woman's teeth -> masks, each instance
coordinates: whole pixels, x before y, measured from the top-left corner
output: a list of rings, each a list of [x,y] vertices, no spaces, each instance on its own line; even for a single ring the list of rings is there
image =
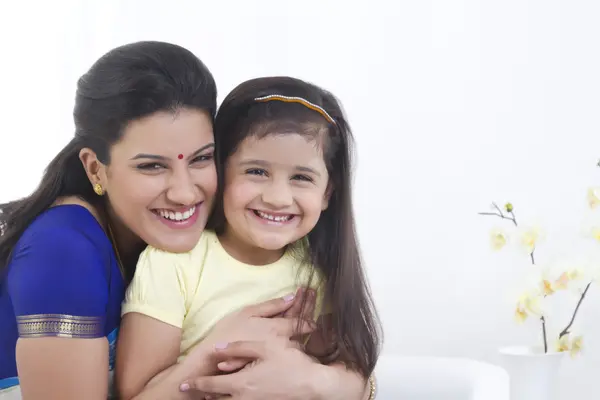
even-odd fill
[[[254,209],[254,213],[261,218],[272,221],[277,222],[286,222],[292,219],[294,216],[293,214],[285,215],[272,215],[261,211],[255,210]]]
[[[184,212],[175,212],[167,210],[158,210],[158,214],[163,218],[175,221],[184,221],[190,218],[195,213],[196,209],[196,207],[195,206]]]

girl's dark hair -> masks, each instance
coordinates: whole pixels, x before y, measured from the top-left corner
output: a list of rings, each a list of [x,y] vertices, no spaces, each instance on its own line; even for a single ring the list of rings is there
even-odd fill
[[[328,207],[321,215],[317,224],[308,235],[309,261],[326,277],[325,299],[334,315],[332,330],[341,354],[346,354],[351,366],[367,377],[372,373],[380,350],[381,332],[380,325],[363,269],[355,228],[352,202],[351,161],[353,139],[351,131],[339,103],[332,94],[316,86],[300,80],[288,77],[267,77],[246,81],[235,88],[224,100],[218,111],[215,121],[215,141],[219,186],[216,205],[209,226],[221,235],[226,227],[223,206],[224,170],[227,159],[234,153],[242,141],[251,135],[261,137],[271,134],[297,133],[312,136],[321,144],[328,173],[331,195]],[[331,123],[321,114],[301,104],[278,101],[258,102],[255,98],[274,94],[293,97],[300,97],[323,108],[336,123]]]
[[[183,107],[205,110],[213,119],[216,112],[216,86],[213,76],[204,64],[191,52],[177,45],[162,42],[144,41],[129,44],[113,49],[96,61],[88,71],[78,80],[74,110],[75,134],[72,139],[49,164],[37,189],[30,196],[0,206],[0,273],[6,268],[13,248],[24,231],[38,215],[48,208],[59,198],[65,196],[76,196],[92,204],[98,204],[99,198],[94,192],[79,157],[80,149],[87,148],[93,150],[101,162],[108,166],[111,146],[120,140],[128,123],[160,111],[174,112]]]

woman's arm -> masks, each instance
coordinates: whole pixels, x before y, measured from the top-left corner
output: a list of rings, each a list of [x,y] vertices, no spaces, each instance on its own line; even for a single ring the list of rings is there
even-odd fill
[[[375,382],[373,378],[367,380],[357,372],[348,369],[345,365],[339,363],[328,366],[322,366],[324,369],[324,376],[331,376],[330,381],[322,378],[314,381],[314,388],[312,389],[315,394],[315,399],[324,400],[342,400],[346,399],[367,400],[375,400]]]
[[[211,376],[218,372],[217,363],[227,360],[220,353],[216,352],[214,343],[219,343],[230,338],[247,336],[264,338],[268,337],[277,340],[287,339],[296,333],[299,310],[293,308],[297,303],[292,301],[293,297],[287,297],[270,300],[259,304],[246,307],[225,317],[211,330],[211,334],[202,343],[198,344],[182,362],[172,366],[162,372],[151,380],[140,394],[134,397],[135,400],[146,400],[163,399],[167,400],[188,399],[191,394],[180,391],[181,383],[194,377]],[[301,324],[303,333],[308,333],[313,329],[310,324]],[[274,317],[285,313],[287,318]],[[131,335],[132,340],[139,340],[135,336]],[[153,351],[151,351],[149,357],[152,357]],[[192,395],[200,394],[197,392]]]
[[[367,385],[364,378],[340,365],[336,366],[327,366],[315,362],[290,341],[285,343],[271,341],[267,342],[241,342],[231,343],[224,349],[215,349],[216,357],[224,360],[245,358],[251,361],[259,361],[251,367],[231,374],[200,377],[183,382],[183,388],[189,391],[199,391],[203,393],[216,393],[230,396],[230,400],[260,400],[266,398],[274,398],[285,400],[363,400],[370,399],[370,385]],[[304,379],[298,379],[299,375]]]
[[[348,389],[342,395],[348,396],[354,393],[355,397],[347,397],[365,400],[373,400],[375,395],[375,382],[373,378],[366,379],[361,373],[348,368],[356,362],[351,355],[345,351],[340,351],[332,332],[333,314],[328,314],[320,317],[319,324],[323,329],[318,329],[311,335],[306,347],[307,354],[314,356],[326,367],[326,374],[333,376],[329,382],[337,382],[332,386],[321,380],[314,381],[318,385],[314,390],[320,396],[316,398],[331,399],[337,399],[335,388],[344,387]],[[361,397],[355,396],[362,393]]]
[[[262,340],[275,335],[281,326],[290,331],[298,324],[297,319],[289,318],[268,319],[252,317],[269,317],[284,312],[291,307],[293,296],[287,302],[282,299],[275,299],[275,310],[265,315],[260,314],[261,306],[257,315],[251,307],[226,317],[211,330],[211,334],[198,345],[200,350],[194,351],[186,357],[185,367],[171,368],[177,361],[179,355],[183,323],[188,309],[188,293],[195,293],[201,270],[201,258],[197,255],[204,249],[200,244],[192,253],[180,254],[168,253],[149,247],[141,254],[136,269],[135,275],[127,290],[122,309],[123,316],[117,349],[117,361],[116,376],[118,392],[121,398],[130,399],[142,394],[142,390],[159,390],[158,385],[162,388],[165,381],[170,382],[172,378],[178,379],[175,388],[192,374],[201,375],[217,372],[216,365],[206,361],[204,347],[211,347],[220,341],[228,341],[244,339]],[[306,332],[312,331],[310,324],[303,324],[302,328]]]
[[[82,399],[80,398],[104,400],[108,397],[108,343],[106,338],[88,339],[80,339],[53,337],[19,339],[17,344],[16,355],[22,394],[24,400],[36,399],[55,400]]]
[[[6,280],[8,293],[17,319],[19,338],[16,345],[16,359],[21,390],[25,400],[51,399],[70,400],[81,399],[84,392],[87,400],[106,400],[108,392],[109,347],[106,335],[106,312],[109,302],[108,269],[94,244],[81,232],[65,226],[33,233],[13,255]]]

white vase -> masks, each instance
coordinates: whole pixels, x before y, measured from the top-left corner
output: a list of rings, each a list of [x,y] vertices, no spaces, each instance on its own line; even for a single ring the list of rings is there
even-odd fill
[[[553,400],[557,398],[557,385],[561,363],[566,353],[562,352],[552,352],[544,353],[543,349],[539,348],[524,346],[511,346],[504,347],[499,350],[502,360],[503,366],[507,371],[510,377],[510,386],[511,400]]]

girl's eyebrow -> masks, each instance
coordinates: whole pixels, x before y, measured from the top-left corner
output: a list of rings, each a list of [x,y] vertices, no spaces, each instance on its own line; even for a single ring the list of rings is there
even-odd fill
[[[239,163],[243,166],[248,165],[256,165],[264,167],[269,167],[270,165],[271,164],[266,161],[257,159],[250,159],[248,160],[244,160]],[[297,171],[305,172],[313,174],[317,176],[322,176],[319,172],[312,168],[305,166],[294,166]]]
[[[296,166],[296,170],[313,174],[317,176],[321,176],[321,174],[319,172],[312,168],[303,166]]]

